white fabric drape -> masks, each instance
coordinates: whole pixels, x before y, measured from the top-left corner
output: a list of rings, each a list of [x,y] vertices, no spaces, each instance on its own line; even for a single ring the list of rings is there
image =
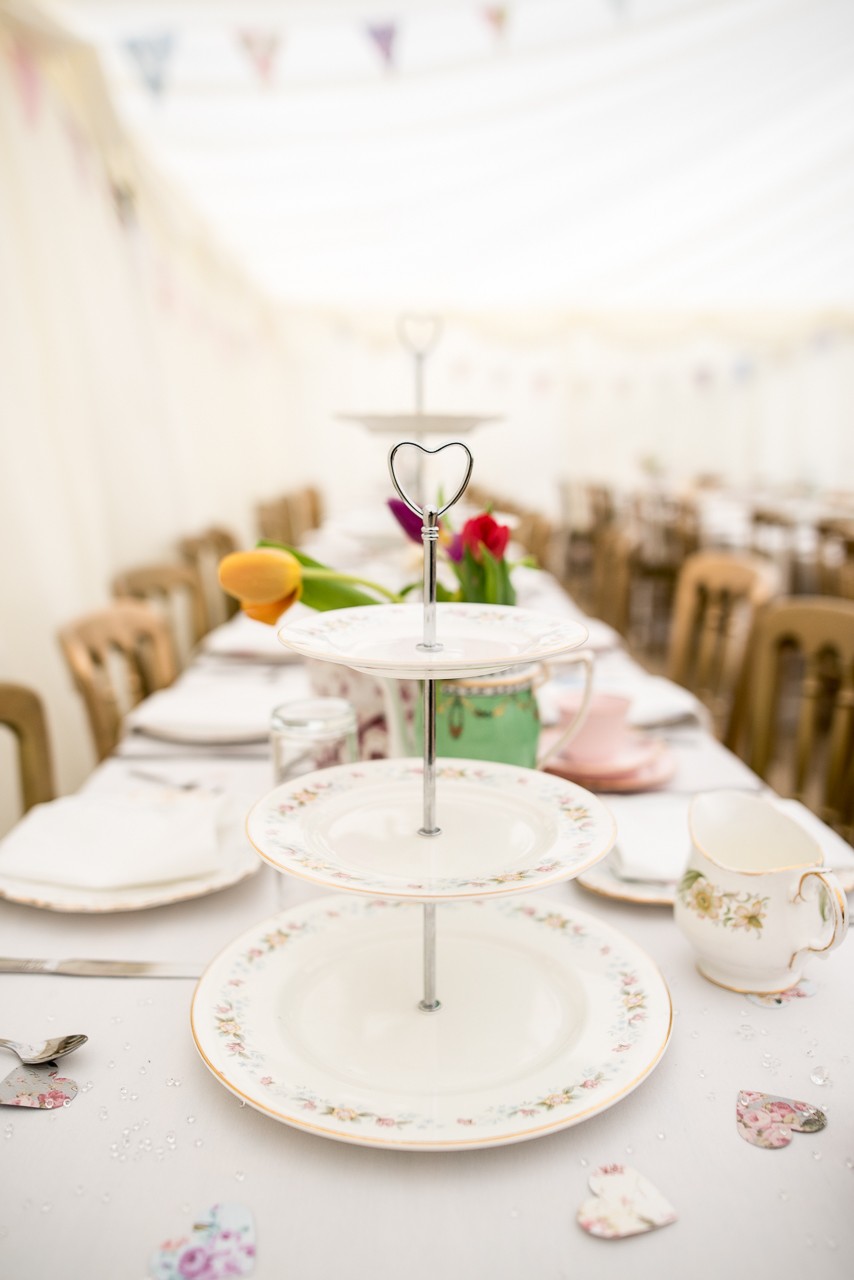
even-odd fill
[[[55,632],[62,623],[107,601],[112,574],[138,563],[175,556],[174,541],[214,520],[252,537],[249,498],[281,492],[300,471],[300,461],[281,448],[290,397],[275,319],[267,303],[223,260],[171,222],[167,203],[151,204],[143,174],[137,174],[137,212],[131,225],[120,222],[93,121],[74,112],[86,95],[71,93],[75,85],[98,74],[84,49],[10,25],[0,25],[0,417],[3,426],[0,482],[3,624],[0,634],[1,677],[34,685],[47,703],[61,789],[76,787],[92,763],[89,735],[58,650]]]

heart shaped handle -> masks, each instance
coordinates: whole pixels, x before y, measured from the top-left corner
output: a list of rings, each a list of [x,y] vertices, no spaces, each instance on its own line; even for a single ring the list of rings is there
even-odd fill
[[[412,314],[401,316],[398,322],[397,329],[400,342],[415,356],[426,356],[434,350],[440,340],[442,329],[442,321],[436,316]]]
[[[401,449],[412,449],[429,456],[437,455],[449,449],[461,449],[466,459],[465,471],[462,481],[453,496],[440,508],[435,511],[436,517],[441,516],[461,498],[468,484],[473,466],[472,454],[466,445],[459,441],[448,442],[435,449],[429,449],[414,441],[401,441],[391,449],[388,460],[390,476],[395,489],[408,508],[419,517],[423,517],[424,509],[412,500],[401,485],[395,471],[395,461]]]

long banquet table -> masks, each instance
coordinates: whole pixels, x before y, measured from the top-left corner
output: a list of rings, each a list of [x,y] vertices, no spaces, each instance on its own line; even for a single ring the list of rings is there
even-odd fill
[[[142,1280],[154,1248],[183,1234],[214,1203],[239,1202],[255,1214],[258,1280],[289,1275],[321,1280],[331,1276],[504,1278],[691,1274],[697,1280],[729,1274],[849,1276],[854,1252],[854,1103],[852,1097],[854,947],[849,943],[808,969],[814,996],[771,1009],[712,985],[701,976],[668,908],[597,897],[572,882],[542,891],[565,910],[586,912],[616,927],[650,953],[672,992],[674,1023],[670,1047],[651,1076],[619,1103],[579,1124],[533,1141],[448,1153],[383,1150],[333,1141],[278,1123],[243,1103],[214,1080],[193,1046],[188,1014],[194,983],[184,979],[0,976],[1,1032],[24,1040],[83,1030],[90,1041],[61,1065],[81,1088],[72,1105],[49,1113],[4,1108],[0,1273],[16,1280]],[[318,895],[316,887],[260,866],[256,874],[217,894],[141,911],[101,915],[64,914],[0,901],[0,950],[6,956],[75,956],[206,962],[252,923]],[[86,784],[97,793],[121,792],[133,767],[216,781],[242,795],[262,795],[272,783],[266,748],[235,752],[170,748],[135,735]],[[662,1229],[614,1243],[590,1237],[576,1223],[576,1209],[589,1195],[587,1178],[598,1165],[634,1165],[673,1203],[678,1221]],[[740,1139],[735,1122],[736,1093],[745,1088],[819,1103],[828,1113],[824,1132],[799,1136],[782,1151],[759,1150]],[[671,734],[679,767],[671,786],[676,792],[758,784],[700,726]],[[206,659],[184,677],[219,687],[245,678],[245,664]],[[298,691],[299,675],[289,668],[281,690]],[[617,652],[600,664],[629,662]]]

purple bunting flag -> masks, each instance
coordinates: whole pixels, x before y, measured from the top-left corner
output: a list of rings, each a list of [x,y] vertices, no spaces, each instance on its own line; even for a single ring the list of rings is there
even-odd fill
[[[397,25],[392,23],[370,24],[365,28],[368,36],[378,49],[386,69],[390,71],[394,69],[394,56],[397,33]]]

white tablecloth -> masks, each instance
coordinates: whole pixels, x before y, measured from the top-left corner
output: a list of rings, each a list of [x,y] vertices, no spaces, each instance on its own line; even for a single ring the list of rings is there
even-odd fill
[[[218,1201],[241,1201],[256,1215],[259,1280],[369,1276],[378,1280],[488,1277],[492,1280],[690,1276],[695,1280],[748,1275],[848,1277],[854,1248],[854,1103],[852,1099],[854,948],[850,943],[808,969],[816,995],[780,1008],[762,1008],[701,978],[668,909],[603,899],[567,883],[545,893],[565,906],[594,914],[622,930],[656,960],[671,990],[676,1018],[671,1046],[652,1076],[611,1109],[570,1129],[522,1144],[447,1154],[378,1150],[335,1143],[277,1123],[242,1103],[212,1078],[195,1050],[188,1026],[192,981],[0,976],[1,1032],[22,1039],[83,1030],[90,1042],[62,1065],[82,1088],[70,1107],[48,1114],[3,1108],[2,1197],[0,1201],[0,1273],[16,1280],[142,1280],[153,1248],[187,1231],[198,1215]],[[208,961],[237,934],[268,914],[316,894],[312,885],[278,876],[264,865],[256,876],[212,897],[135,913],[99,917],[61,915],[0,901],[0,952],[22,956],[91,956]],[[588,1196],[587,1177],[598,1164],[630,1163],[654,1182],[679,1213],[675,1225],[621,1243],[588,1237],[575,1222],[576,1207]],[[799,1137],[782,1152],[753,1149],[735,1131],[735,1099],[739,1089],[763,1090],[827,1106],[827,1130]],[[269,762],[262,752],[240,758],[177,750],[152,752],[147,764],[263,793],[269,785]],[[673,788],[696,789],[740,766],[703,732],[671,741],[680,761]],[[106,762],[88,785],[105,791],[123,785],[125,769],[139,764],[139,740],[134,757]]]

